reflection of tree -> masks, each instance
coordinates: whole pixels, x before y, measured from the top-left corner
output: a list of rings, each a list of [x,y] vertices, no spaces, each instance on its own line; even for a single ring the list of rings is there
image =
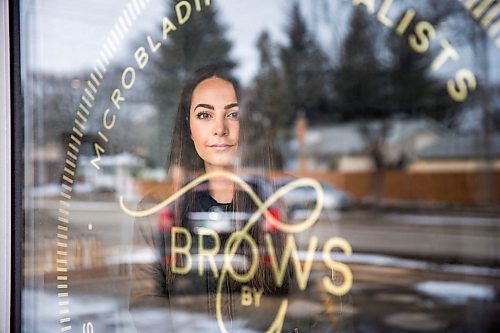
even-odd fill
[[[153,102],[158,112],[158,141],[156,149],[155,164],[161,165],[170,147],[169,134],[173,127],[174,117],[183,84],[188,77],[197,69],[208,64],[226,64],[229,71],[236,65],[231,60],[229,55],[232,43],[224,36],[224,27],[219,21],[218,12],[214,3],[209,6],[204,7],[202,12],[193,12],[189,20],[183,25],[178,27],[176,31],[170,33],[166,44],[159,49],[158,54],[154,61],[154,69],[150,79],[153,96]],[[176,1],[168,1],[169,7],[174,8]]]
[[[34,127],[34,137],[39,139],[35,143],[39,146],[50,144],[59,144],[62,138],[62,134],[70,128],[74,119],[74,109],[78,102],[81,91],[80,87],[75,85],[78,81],[74,81],[72,88],[72,79],[69,77],[61,77],[53,75],[43,74],[38,73],[33,75],[33,105],[35,118],[33,123]]]
[[[303,112],[311,123],[315,123],[330,117],[329,111],[327,85],[325,85],[329,71],[328,59],[324,54],[311,33],[307,28],[306,23],[301,15],[297,1],[293,6],[289,25],[286,30],[288,41],[288,45],[281,47],[280,57],[284,71],[284,75],[286,86],[292,99],[293,113],[294,119],[299,112]]]
[[[405,39],[392,32],[387,35],[386,42],[389,53],[388,63],[383,69],[383,85],[384,89],[381,96],[388,115],[403,115],[407,117],[428,117],[438,120],[442,120],[449,116],[449,112],[453,103],[447,94],[446,87],[442,79],[440,80],[432,76],[430,72],[431,65],[433,58],[432,54],[419,54],[412,50]]]
[[[372,20],[368,15],[363,7],[356,7],[353,12],[350,22],[349,30],[343,42],[339,64],[334,71],[333,82],[338,106],[344,120],[383,117],[388,116],[388,111],[381,103],[382,92],[383,86],[380,82],[381,74],[381,65],[377,55],[375,42],[377,34],[379,30],[377,23]]]
[[[281,156],[275,144],[280,134],[284,133],[290,126],[293,119],[293,109],[290,96],[284,84],[283,72],[278,67],[273,45],[267,32],[262,32],[258,40],[257,45],[260,57],[260,63],[258,72],[248,92],[248,99],[243,116],[243,123],[247,124],[242,130],[249,129],[244,134],[245,140],[248,144],[246,148],[246,163],[252,164],[266,162],[262,160],[262,156],[264,147],[270,150],[267,153],[275,166],[281,166]]]

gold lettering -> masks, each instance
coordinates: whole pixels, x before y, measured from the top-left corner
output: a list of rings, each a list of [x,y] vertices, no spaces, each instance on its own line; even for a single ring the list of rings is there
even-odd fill
[[[401,36],[405,33],[409,25],[412,21],[416,14],[415,10],[411,9],[408,9],[403,17],[400,21],[396,29],[396,33]]]
[[[474,74],[470,70],[466,69],[460,69],[455,76],[455,80],[449,80],[447,84],[447,89],[450,97],[457,102],[461,102],[465,101],[468,95],[469,90],[474,91],[477,86],[477,81]]]
[[[91,162],[94,167],[98,170],[100,169],[100,166],[96,163],[100,161],[101,157],[101,153],[104,153],[105,151],[105,150],[100,144],[96,143],[94,143],[94,150],[96,154],[97,157],[92,160]]]
[[[195,8],[197,12],[200,12],[201,10],[201,4],[200,0],[195,0]]]
[[[127,67],[123,72],[122,74],[121,81],[123,87],[128,90],[131,89],[135,81],[135,69],[132,67]],[[128,72],[129,74],[130,72],[130,81],[128,84],[126,81]]]
[[[134,54],[134,56],[138,65],[140,69],[142,69],[146,66],[147,62],[148,64],[149,56],[144,47],[142,47],[142,46],[138,48]]]
[[[251,287],[244,285],[246,286],[242,286],[241,291],[241,302],[243,306],[251,306],[253,302],[254,304],[255,302],[255,307],[259,307],[260,305],[260,300],[264,290],[263,289],[249,288]]]
[[[192,266],[192,257],[189,251],[191,247],[192,243],[192,238],[188,230],[182,227],[172,227],[171,232],[171,266],[173,274],[181,274],[185,275],[189,272]],[[184,255],[186,259],[184,267],[177,267],[177,254]],[[185,236],[186,244],[182,247],[177,245],[177,234]]]
[[[203,257],[207,256],[208,261],[213,273],[216,278],[218,277],[218,270],[215,261],[214,256],[219,252],[220,246],[220,239],[218,234],[213,230],[206,228],[198,228],[198,252],[199,256],[198,265],[198,270],[199,276],[203,276],[204,266],[204,261]],[[203,243],[203,236],[208,236],[212,238],[215,244],[213,248],[204,248]]]
[[[183,0],[183,1],[178,2],[175,7],[176,14],[178,23],[182,25],[188,21],[190,17],[192,9],[191,8],[191,4],[187,1]],[[184,14],[182,13],[182,9],[184,6],[185,10]]]
[[[255,306],[258,307],[260,306],[260,300],[264,290],[263,289],[257,290],[259,289],[251,288],[253,289],[253,293],[255,301]]]
[[[168,34],[169,33],[177,30],[176,26],[166,17],[164,17],[163,20],[163,38],[164,40],[167,38]]]
[[[418,53],[422,53],[426,52],[429,48],[429,39],[435,37],[436,31],[432,24],[426,21],[421,21],[416,24],[415,29],[415,34],[412,34],[408,37],[409,43],[413,50]]]
[[[148,35],[147,38],[148,43],[150,50],[154,53],[156,53],[159,48],[160,48],[161,44],[162,43],[158,42],[155,45],[154,43],[151,36]]]
[[[117,109],[119,110],[120,108],[119,102],[121,102],[125,100],[125,98],[121,97],[121,93],[119,89],[115,89],[112,94],[111,99],[111,100],[116,108]]]
[[[106,129],[111,130],[114,126],[116,118],[117,117],[113,114],[112,113],[111,123],[108,123],[107,120],[108,119],[107,116],[109,114],[110,110],[109,108],[105,110],[103,118],[103,124]]]
[[[295,271],[296,271],[297,281],[301,290],[306,288],[311,268],[315,249],[316,249],[318,241],[318,237],[311,237],[307,252],[307,257],[304,264],[304,268],[302,269],[298,255],[295,240],[292,235],[287,235],[285,246],[279,266],[277,260],[275,251],[273,247],[271,236],[266,232],[265,239],[266,247],[270,257],[273,274],[277,287],[282,287],[287,264],[291,256]]]
[[[387,27],[391,28],[393,26],[393,22],[386,16],[393,3],[393,0],[384,0],[384,1],[377,15],[378,20]]]
[[[330,293],[337,296],[342,296],[346,294],[351,289],[352,285],[353,278],[352,273],[349,267],[342,263],[335,261],[331,259],[330,254],[333,249],[337,247],[341,249],[345,254],[350,255],[352,254],[352,249],[349,243],[344,239],[339,237],[335,237],[328,240],[325,244],[323,248],[323,259],[327,267],[333,270],[338,271],[343,274],[343,281],[341,285],[334,285],[330,277],[324,277],[323,282],[325,289]]]
[[[476,7],[472,13],[473,17],[477,20],[483,15],[486,10],[493,2],[493,0],[483,0],[481,4],[480,5]]]
[[[447,40],[441,40],[441,42],[442,50],[438,56],[433,62],[431,66],[432,70],[437,70],[443,66],[450,58],[456,61],[459,59],[459,55],[457,52]]]
[[[246,286],[242,286],[241,293],[241,301],[243,306],[251,306],[253,297],[252,296],[252,290],[250,287]]]
[[[486,28],[490,25],[493,20],[499,16],[500,12],[500,3],[498,3],[494,6],[493,6],[483,18],[480,23],[485,28]]]
[[[224,252],[225,254],[225,264],[227,267],[227,269],[232,278],[239,282],[248,282],[254,276],[257,269],[259,259],[258,250],[257,246],[254,239],[247,233],[243,231],[237,231],[233,232],[226,243]],[[232,267],[231,261],[235,253],[237,248],[232,248],[240,244],[244,241],[248,242],[252,255],[251,260],[251,265],[247,273],[241,274],[235,271],[233,265]]]

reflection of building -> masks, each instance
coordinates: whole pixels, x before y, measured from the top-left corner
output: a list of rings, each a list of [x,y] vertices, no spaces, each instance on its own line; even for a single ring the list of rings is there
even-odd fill
[[[469,135],[448,134],[442,137],[432,145],[417,152],[417,161],[410,166],[410,170],[415,171],[438,171],[442,172],[449,171],[477,171],[489,167],[500,171],[500,134],[492,135],[488,146],[484,141],[482,136],[469,134]],[[487,160],[490,164],[488,165],[484,164]]]
[[[299,145],[297,138],[293,139],[288,145],[288,168],[296,169],[298,164],[303,165],[306,170],[315,171],[329,170],[348,171],[369,171],[374,169],[373,160],[370,151],[375,142],[363,135],[362,126],[378,129],[383,123],[374,121],[374,122],[361,124],[356,122],[329,126],[308,127],[303,140],[303,144]],[[382,138],[375,137],[379,140],[380,149],[386,165],[397,165],[413,160],[416,156],[416,152],[434,143],[439,137],[441,131],[434,122],[427,120],[394,120],[387,123],[387,131]]]
[[[113,192],[117,197],[122,195],[128,197],[132,196],[135,192],[134,187],[134,178],[136,174],[145,164],[143,159],[128,153],[124,153],[116,155],[106,155],[102,156],[99,162],[100,170],[98,170],[92,165],[91,161],[95,157],[87,156],[82,156],[80,167],[81,169],[80,174],[83,178],[85,185],[90,186],[92,190]]]

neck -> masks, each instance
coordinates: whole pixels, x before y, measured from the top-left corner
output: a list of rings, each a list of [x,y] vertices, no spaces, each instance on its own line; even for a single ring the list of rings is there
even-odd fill
[[[209,180],[209,193],[217,202],[222,203],[228,203],[232,202],[234,194],[234,189],[235,187],[233,181],[223,177],[216,177]],[[205,167],[206,173],[216,171],[221,171],[221,170],[230,172],[229,168],[221,168]]]

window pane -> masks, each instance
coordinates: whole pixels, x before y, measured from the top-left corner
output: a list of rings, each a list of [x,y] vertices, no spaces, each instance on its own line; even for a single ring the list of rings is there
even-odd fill
[[[204,0],[175,1],[157,0],[107,1],[51,1],[21,1],[21,41],[25,128],[25,209],[23,321],[24,331],[209,332],[415,332],[486,332],[498,330],[499,256],[500,122],[498,61],[500,41],[497,1],[312,1],[308,2]]]

